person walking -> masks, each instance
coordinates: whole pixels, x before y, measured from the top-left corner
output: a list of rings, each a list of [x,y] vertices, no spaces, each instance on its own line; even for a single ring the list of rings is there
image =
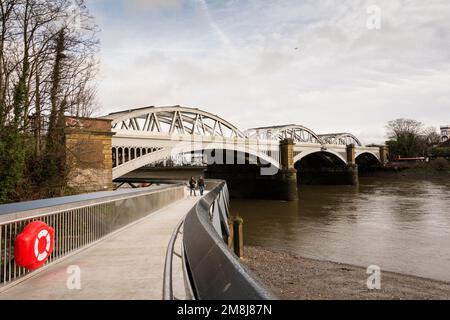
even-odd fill
[[[202,196],[204,195],[205,187],[206,187],[205,185],[205,181],[203,177],[204,176],[200,176],[199,180],[198,181],[198,186],[200,191],[200,195]]]
[[[189,182],[190,191],[190,195],[191,197],[194,193],[194,196],[196,196],[196,189],[195,191],[197,183],[197,182],[193,176],[192,176]]]

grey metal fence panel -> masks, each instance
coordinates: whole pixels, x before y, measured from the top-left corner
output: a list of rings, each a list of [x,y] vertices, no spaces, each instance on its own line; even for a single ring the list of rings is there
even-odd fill
[[[133,222],[138,220],[163,207],[184,197],[184,185],[173,185],[154,189],[92,194],[81,196],[45,200],[15,205],[19,209],[29,209],[23,212],[14,212],[14,205],[0,206],[0,290],[27,275],[31,272],[15,264],[14,255],[14,242],[16,238],[30,222],[41,221],[47,224],[55,230],[54,250],[45,264],[48,265],[101,239],[107,235]]]

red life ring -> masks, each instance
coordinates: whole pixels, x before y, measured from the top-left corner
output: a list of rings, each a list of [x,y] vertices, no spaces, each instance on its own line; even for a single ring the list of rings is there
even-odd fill
[[[37,221],[29,224],[15,240],[15,260],[16,264],[29,270],[35,270],[43,266],[50,256],[53,251],[54,245],[54,229],[42,222]]]

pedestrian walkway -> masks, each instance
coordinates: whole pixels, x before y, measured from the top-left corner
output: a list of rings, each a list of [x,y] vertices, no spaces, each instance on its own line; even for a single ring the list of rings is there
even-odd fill
[[[200,199],[200,197],[192,197],[183,199],[164,208],[106,238],[77,254],[51,266],[47,269],[37,273],[32,277],[1,293],[0,299],[23,300],[21,299],[52,300],[158,300],[162,299],[163,276],[166,252],[169,241],[177,225]],[[73,274],[74,270],[81,270],[81,289],[69,289],[67,283]]]

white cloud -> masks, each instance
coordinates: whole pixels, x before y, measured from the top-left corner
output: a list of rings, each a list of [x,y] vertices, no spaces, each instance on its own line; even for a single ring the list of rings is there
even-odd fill
[[[103,12],[95,12],[101,19],[103,47],[102,82],[100,88],[100,98],[104,112],[147,105],[182,105],[199,107],[220,115],[243,129],[250,127],[294,122],[308,126],[319,132],[352,131],[368,143],[384,141],[384,123],[397,117],[411,117],[435,126],[450,121],[450,75],[450,52],[447,47],[450,42],[450,3],[446,0],[432,0],[425,3],[419,0],[336,1],[328,0],[300,1],[294,0],[264,1],[260,0],[211,2],[202,0],[171,1],[179,8],[169,13],[125,17],[119,24]],[[372,4],[380,5],[382,15],[382,30],[368,30],[366,8]],[[160,1],[148,1],[154,5]]]

